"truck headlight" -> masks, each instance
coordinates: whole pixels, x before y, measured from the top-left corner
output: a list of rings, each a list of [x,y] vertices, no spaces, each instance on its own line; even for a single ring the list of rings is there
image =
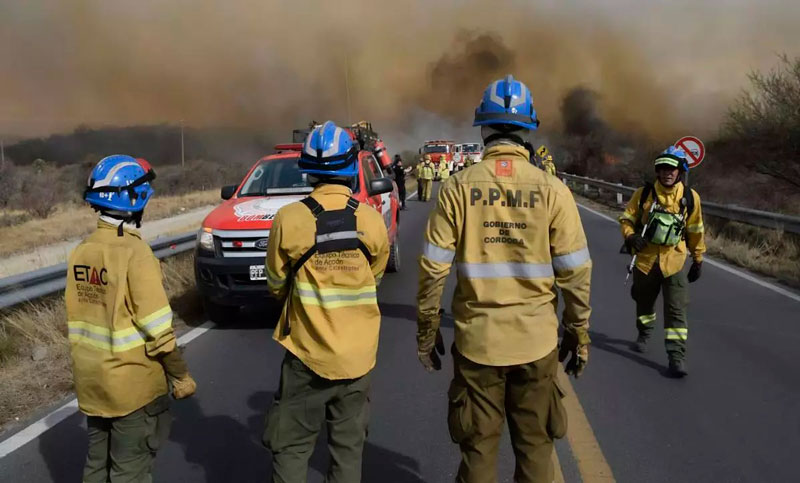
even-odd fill
[[[205,227],[198,232],[197,240],[198,246],[202,249],[210,252],[214,252],[214,243],[213,234],[209,231],[209,229]]]

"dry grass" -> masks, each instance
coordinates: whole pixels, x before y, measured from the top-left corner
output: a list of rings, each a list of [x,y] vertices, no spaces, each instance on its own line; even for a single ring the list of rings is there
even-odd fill
[[[704,223],[706,227],[706,236],[707,254],[756,273],[773,278],[779,282],[800,289],[800,239],[789,234],[773,230],[754,227],[739,223],[716,219],[708,216],[704,216]],[[615,204],[613,197],[598,197],[591,199],[574,193],[577,200],[616,219],[621,211]]]
[[[72,391],[72,378],[66,327],[65,303],[62,296],[54,296],[0,314],[0,431],[28,417],[37,410],[67,396]],[[186,253],[165,260],[162,264],[165,286],[175,313],[174,326],[179,333],[187,331],[187,325],[194,325],[203,319],[198,294],[194,289],[193,253]],[[46,354],[39,361],[33,361],[34,350],[45,350]]]
[[[17,253],[34,251],[36,248],[81,237],[91,232],[95,227],[97,217],[96,213],[85,205],[59,205],[54,213],[46,219],[28,219],[19,224],[0,228],[0,257],[7,256]],[[194,192],[179,196],[155,197],[149,204],[145,213],[145,221],[165,218],[179,214],[184,211],[219,202],[219,190],[207,190]]]

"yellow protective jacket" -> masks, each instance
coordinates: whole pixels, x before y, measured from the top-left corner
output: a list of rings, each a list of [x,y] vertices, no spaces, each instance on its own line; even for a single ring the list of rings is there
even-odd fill
[[[163,285],[159,263],[148,244],[142,240],[136,230],[125,228],[123,236],[118,236],[117,226],[100,220],[96,231],[75,248],[69,257],[65,297],[74,382],[80,409],[89,416],[120,417],[139,409],[168,391],[166,374],[158,358],[174,351],[176,344],[172,323],[172,313]]]
[[[424,163],[423,161],[421,168],[419,169],[419,173],[420,179],[429,180],[433,180],[435,177],[435,166],[431,163]]]
[[[662,273],[666,278],[679,272],[684,266],[687,255],[687,244],[685,240],[674,246],[663,246],[648,244],[637,256],[636,267],[645,274],[649,273],[657,261]],[[694,209],[686,222],[686,237],[693,260],[701,262],[706,249],[700,197],[695,191],[691,190],[694,201]],[[647,223],[648,213],[653,203],[653,195],[650,195],[643,205],[643,214],[639,210],[640,199],[644,188],[639,188],[633,195],[619,219],[622,234],[625,239],[636,232],[637,222],[642,218],[642,224]],[[662,208],[671,213],[682,213],[680,202],[684,194],[684,185],[680,182],[668,189],[656,181],[654,185],[654,191],[658,198],[658,203]]]
[[[551,175],[556,176],[557,174],[556,166],[552,160],[544,160],[542,162],[544,169],[547,173]]]
[[[495,366],[517,365],[541,359],[556,347],[558,326],[556,285],[561,289],[565,303],[563,322],[566,328],[574,332],[582,343],[589,343],[588,332],[591,262],[577,207],[568,188],[530,163],[528,152],[519,146],[496,145],[485,150],[482,162],[455,174],[441,188],[437,205],[431,214],[426,228],[423,253],[419,260],[420,278],[418,297],[419,332],[436,331],[435,323],[446,278],[454,262],[457,267],[458,278],[452,308],[455,324],[455,341],[459,351],[473,362]]]
[[[358,237],[365,245],[372,258],[371,264],[360,250],[351,250],[314,255],[303,265],[290,283],[290,268],[315,243],[316,221],[310,210],[300,202],[295,202],[280,209],[275,216],[270,233],[266,262],[266,271],[269,289],[280,300],[284,300],[285,306],[273,337],[318,375],[329,380],[351,379],[363,376],[375,366],[381,315],[378,306],[376,289],[384,272],[389,256],[389,247],[387,229],[380,214],[368,205],[360,204],[355,211]],[[343,186],[324,184],[316,187],[311,195],[326,211],[344,209],[352,191]],[[288,322],[290,327],[289,336],[283,333]]]
[[[445,180],[449,178],[450,176],[450,171],[448,166],[446,162],[442,161],[439,165],[439,175],[441,180]]]

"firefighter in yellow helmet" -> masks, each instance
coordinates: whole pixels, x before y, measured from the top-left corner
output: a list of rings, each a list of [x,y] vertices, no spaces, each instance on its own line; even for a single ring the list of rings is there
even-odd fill
[[[326,481],[333,483],[361,482],[362,453],[367,431],[371,371],[375,367],[380,323],[380,312],[377,301],[377,288],[390,256],[387,231],[380,213],[352,198],[352,188],[358,175],[358,148],[342,128],[329,121],[313,131],[306,139],[299,163],[314,189],[309,197],[281,208],[273,219],[266,259],[266,269],[269,291],[285,304],[273,337],[286,351],[275,401],[269,412],[263,442],[272,451],[273,465],[272,482],[306,482],[308,461],[323,425],[327,423],[327,437],[331,456]],[[376,191],[388,192],[394,189],[390,181]]]
[[[440,300],[448,273],[457,264],[457,283],[452,306],[456,338],[452,350],[455,374],[448,391],[449,406],[448,423],[451,439],[460,446],[462,458],[456,482],[492,483],[496,481],[497,451],[504,424],[508,423],[516,459],[515,482],[548,482],[553,480],[552,456],[554,439],[563,437],[566,431],[565,413],[560,399],[564,396],[556,381],[557,362],[571,356],[566,366],[567,373],[579,376],[588,362],[591,262],[577,207],[567,186],[531,164],[528,136],[539,125],[527,86],[509,76],[490,85],[476,111],[474,125],[480,126],[485,145],[482,162],[450,178],[442,187],[435,207],[428,220],[420,266],[417,343],[419,360],[428,371],[440,370],[444,346],[440,329]],[[559,352],[556,286],[564,296],[564,337]]]
[[[545,156],[542,162],[544,168],[547,173],[551,175],[556,176],[557,174],[557,170],[553,160],[553,156],[549,154]]]
[[[150,482],[154,455],[168,434],[170,425],[168,386],[171,383],[173,396],[179,399],[193,395],[196,386],[178,349],[172,325],[172,311],[163,287],[159,263],[149,246],[131,225],[139,226],[143,210],[153,194],[150,184],[155,175],[146,160],[116,154],[102,159],[92,172],[83,198],[100,214],[97,229],[69,255],[65,296],[74,383],[80,410],[87,415],[89,448],[83,478],[83,482]]]
[[[441,181],[443,184],[450,176],[450,167],[447,161],[446,161],[443,156],[440,160],[438,167],[438,174]]]
[[[669,362],[668,373],[674,377],[684,377],[688,373],[685,360],[688,335],[688,284],[696,281],[701,275],[703,256],[706,249],[704,241],[704,229],[699,195],[693,190],[687,188],[680,179],[680,173],[689,171],[685,152],[680,148],[670,147],[655,159],[656,182],[637,189],[620,218],[621,230],[627,246],[636,257],[635,263],[632,269],[634,282],[631,293],[636,303],[636,324],[639,333],[634,348],[639,352],[645,352],[647,342],[654,328],[656,319],[655,304],[659,292],[663,292],[664,308],[665,344]],[[693,263],[687,275],[683,270],[688,252],[692,257]]]
[[[425,155],[424,159],[419,168],[419,177],[421,190],[419,194],[420,201],[428,201],[431,196],[433,181],[436,174],[436,169],[432,162],[430,155]]]

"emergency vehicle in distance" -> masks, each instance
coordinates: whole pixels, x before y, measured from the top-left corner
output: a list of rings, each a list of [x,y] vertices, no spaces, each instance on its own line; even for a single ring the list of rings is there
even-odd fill
[[[463,143],[454,145],[453,166],[450,173],[463,169],[466,166],[468,161],[470,165],[478,163],[481,161],[481,155],[483,148],[482,143]]]
[[[434,164],[435,179],[439,180],[439,164],[443,162],[447,164],[448,168],[452,173],[453,169],[453,157],[455,145],[453,141],[443,140],[430,140],[424,142],[423,147],[418,151],[422,158],[426,155],[430,155],[433,166]]]
[[[265,270],[266,251],[272,220],[280,207],[305,198],[313,190],[297,166],[303,140],[310,130],[296,130],[293,134],[294,143],[277,145],[275,153],[263,157],[252,167],[239,185],[224,186],[221,190],[222,203],[206,216],[198,233],[195,262],[195,278],[207,315],[213,320],[222,320],[243,305],[268,299]],[[359,142],[361,149],[358,154],[359,176],[354,180],[353,197],[381,212],[388,231],[390,250],[387,272],[397,272],[400,267],[398,232],[399,220],[399,197],[396,185],[383,171],[379,158],[390,159],[383,145],[367,123],[359,123],[349,130]],[[366,140],[365,136],[374,136],[372,140]]]

